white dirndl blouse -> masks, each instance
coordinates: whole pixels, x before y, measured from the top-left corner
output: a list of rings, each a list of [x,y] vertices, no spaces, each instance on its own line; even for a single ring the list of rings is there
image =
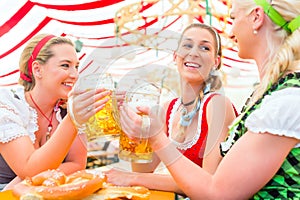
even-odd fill
[[[5,143],[9,142],[19,137],[24,136],[29,136],[32,142],[35,142],[36,138],[34,133],[38,130],[37,116],[37,112],[34,108],[30,107],[25,98],[25,92],[23,86],[18,86],[13,88],[4,87],[0,88],[1,97],[0,100],[0,142]],[[56,117],[59,122],[61,122],[62,118],[60,114],[60,108],[56,113]]]
[[[263,100],[260,107],[251,113],[248,117],[245,122],[245,126],[251,131],[255,133],[262,133],[267,132],[276,135],[291,137],[295,138],[300,140],[300,88],[292,87],[273,92],[271,95],[267,95]],[[300,148],[300,142],[295,146]]]

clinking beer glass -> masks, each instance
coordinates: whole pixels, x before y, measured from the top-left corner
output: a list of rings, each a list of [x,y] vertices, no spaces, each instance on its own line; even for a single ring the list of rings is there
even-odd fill
[[[90,74],[79,78],[79,79],[76,83],[75,87],[80,87],[81,90],[90,90],[98,88],[104,88],[111,91],[111,95],[109,96],[109,100],[101,110],[97,112],[94,116],[90,117],[88,121],[85,124],[85,131],[84,131],[87,135],[88,141],[92,141],[100,138],[111,139],[116,137],[120,135],[121,131],[121,127],[119,121],[119,116],[115,94],[115,90],[114,85],[112,78],[109,74],[99,74]]]
[[[132,162],[141,163],[147,163],[152,162],[152,158],[153,152],[147,138],[142,134],[146,134],[142,132],[140,134],[141,137],[133,140],[127,137],[127,135],[122,131],[120,135],[119,148],[119,158],[123,160]],[[137,112],[136,107],[139,106],[144,106],[151,107],[159,105],[161,91],[159,87],[152,83],[144,83],[131,90],[126,92],[125,100],[126,104]],[[147,132],[149,127],[142,127],[142,131]],[[145,116],[146,117],[142,119],[147,119],[149,116]],[[142,113],[139,114],[142,115]]]

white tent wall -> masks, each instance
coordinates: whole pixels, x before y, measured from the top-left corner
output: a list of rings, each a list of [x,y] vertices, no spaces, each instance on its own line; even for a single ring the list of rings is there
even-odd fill
[[[144,1],[128,0],[67,0],[1,0],[0,7],[0,86],[8,86],[17,84],[19,75],[18,68],[18,60],[26,42],[34,35],[38,33],[51,33],[57,35],[63,35],[70,38],[74,41],[78,40],[82,42],[82,48],[78,55],[81,59],[80,70],[80,75],[106,71],[112,74],[115,80],[119,81],[125,74],[137,68],[155,65],[173,71],[177,71],[172,59],[172,53],[177,47],[177,39],[184,27],[191,22],[199,22],[199,18],[185,14],[175,15],[180,11],[184,14],[191,2],[187,0],[170,1],[164,0],[157,1],[153,0]],[[222,69],[224,81],[224,87],[226,95],[231,98],[239,109],[252,89],[254,83],[258,80],[256,68],[252,62],[239,59],[235,47],[230,47],[230,43],[226,35],[222,37],[223,50],[223,64]],[[132,34],[122,27],[118,27],[123,34],[122,38],[115,37],[116,25],[114,20],[116,13],[130,5],[134,9],[137,4],[141,4],[142,8],[141,12],[134,10],[132,21],[126,25],[131,26]],[[204,23],[210,23],[218,30],[230,31],[230,18],[222,21],[210,16],[203,16]],[[197,1],[203,6],[208,5],[224,15],[228,12],[228,7],[220,0],[212,0],[208,1]],[[132,30],[139,28],[143,35],[157,32],[163,37],[148,39],[142,46],[140,42],[133,43],[140,35]],[[140,21],[141,17],[148,18],[144,21]],[[178,7],[173,9],[175,1]],[[172,15],[164,16],[171,11]],[[153,20],[153,16],[157,16],[157,20]]]

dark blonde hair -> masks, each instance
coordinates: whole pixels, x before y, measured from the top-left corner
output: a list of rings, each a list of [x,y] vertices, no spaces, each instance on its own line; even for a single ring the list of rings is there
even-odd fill
[[[38,34],[31,39],[25,47],[21,55],[19,62],[19,67],[20,73],[26,75],[24,76],[30,77],[31,81],[28,81],[21,78],[19,78],[19,84],[23,85],[26,92],[32,90],[35,85],[35,79],[33,75],[29,74],[28,63],[29,60],[35,48],[42,39],[46,37],[51,34]],[[54,56],[54,54],[52,51],[51,47],[55,45],[62,44],[69,44],[75,48],[73,43],[70,39],[63,37],[54,37],[45,43],[45,44],[40,50],[35,59],[37,61],[41,64],[45,64],[50,58]]]
[[[178,44],[180,44],[186,31],[192,28],[197,28],[204,29],[208,31],[212,34],[214,39],[215,55],[220,57],[220,62],[218,66],[216,66],[216,70],[218,70],[220,69],[222,64],[221,60],[222,56],[221,37],[213,27],[209,25],[201,23],[192,23],[184,29],[179,40]],[[210,84],[210,91],[215,91],[221,88],[222,86],[222,82],[219,76],[217,75],[210,74],[210,75],[208,78],[205,82],[206,86],[208,84]]]

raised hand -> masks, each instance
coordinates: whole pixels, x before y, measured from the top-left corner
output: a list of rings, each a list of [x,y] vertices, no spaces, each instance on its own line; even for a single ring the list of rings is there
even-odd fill
[[[69,93],[68,102],[68,112],[69,112],[72,119],[77,126],[80,126],[86,122],[92,116],[100,110],[105,106],[105,104],[109,99],[108,97],[106,98],[111,92],[102,88],[98,89],[81,91],[83,90],[73,90]]]
[[[165,113],[166,113],[163,108],[164,107],[159,106],[159,105],[151,107],[141,106],[137,107],[137,111],[135,111],[129,106],[124,105],[120,107],[120,121],[122,126],[122,130],[131,138],[150,138],[158,134],[163,130],[165,122]]]

